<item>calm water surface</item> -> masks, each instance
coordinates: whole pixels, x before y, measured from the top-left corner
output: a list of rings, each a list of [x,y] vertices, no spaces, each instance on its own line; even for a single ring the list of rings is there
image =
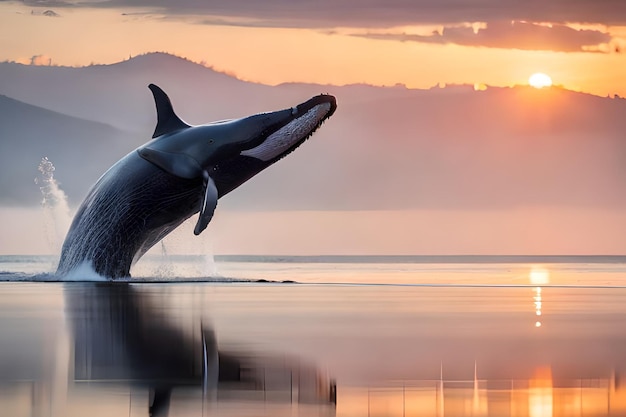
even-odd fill
[[[202,262],[192,261],[179,276],[153,273],[177,266],[147,263],[135,272],[137,281],[129,283],[72,282],[13,282],[39,276],[38,265],[2,263],[6,282],[0,282],[0,416],[149,416],[235,416],[626,416],[626,266],[621,263],[424,263]],[[209,269],[225,280],[272,280],[276,282],[180,282],[201,276]],[[202,272],[191,272],[191,263]]]

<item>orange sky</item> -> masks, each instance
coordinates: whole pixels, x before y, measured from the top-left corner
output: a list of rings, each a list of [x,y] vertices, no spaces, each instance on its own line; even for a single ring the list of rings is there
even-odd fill
[[[223,14],[209,12],[192,0],[169,3],[163,0],[140,0],[141,9],[114,8],[106,2],[83,2],[93,7],[28,6],[29,2],[0,1],[0,59],[40,65],[81,65],[115,63],[149,51],[169,52],[235,75],[241,79],[263,83],[304,82],[338,85],[360,83],[379,85],[405,84],[409,88],[428,88],[438,84],[484,84],[495,86],[525,84],[532,73],[543,72],[551,76],[556,85],[601,96],[626,95],[626,48],[626,7],[609,0],[577,1],[575,7],[562,7],[568,0],[545,0],[545,14],[529,7],[528,13],[513,0],[488,0],[467,3],[468,22],[455,9],[442,7],[451,0],[396,1],[398,11],[382,1],[366,2],[373,9],[359,8],[353,0],[289,3],[293,0],[267,0],[267,11],[249,0],[209,2]],[[218,214],[210,226],[210,242],[199,245],[197,240],[181,239],[180,252],[206,251],[207,244],[217,253],[348,254],[483,254],[623,253],[625,239],[618,226],[624,222],[624,212],[580,209],[563,210],[546,207],[524,211],[464,212],[418,211],[227,213]],[[9,231],[0,242],[0,253],[48,253],[51,249],[42,232],[42,218],[31,211],[17,209],[0,215],[0,230]],[[335,7],[325,14],[316,10],[295,10],[313,5]],[[563,13],[567,22],[547,24]],[[469,6],[490,3],[492,7],[484,10]],[[8,236],[24,236],[23,241]],[[529,23],[530,14],[538,18]]]
[[[488,33],[475,39],[462,33],[444,44],[428,34],[434,32],[455,34],[454,30],[473,30],[465,23],[454,22],[457,27],[444,31],[442,24],[395,25],[395,19],[376,27],[358,27],[359,21],[341,21],[336,23],[355,26],[315,27],[313,23],[299,27],[264,22],[251,24],[243,17],[213,18],[209,24],[198,24],[199,16],[174,15],[170,12],[150,13],[145,10],[101,8],[58,8],[52,10],[59,16],[51,17],[42,14],[49,9],[28,7],[16,2],[0,2],[0,60],[10,60],[28,63],[79,66],[95,63],[114,63],[148,51],[163,51],[186,57],[248,80],[271,84],[294,81],[333,84],[367,83],[377,85],[403,84],[413,88],[427,88],[439,83],[446,84],[456,83],[504,86],[527,83],[528,77],[535,72],[545,72],[553,78],[555,84],[571,89],[603,96],[617,94],[626,97],[626,53],[618,52],[626,42],[626,25],[591,24],[559,26],[560,30],[568,32],[558,36],[522,33],[517,39],[510,24],[504,24],[504,33]],[[507,42],[517,48],[525,48],[524,44],[530,36],[548,36],[545,42],[563,42],[556,38],[571,39],[573,35],[588,38],[587,31],[596,37],[610,37],[610,41],[591,47],[612,52],[557,52],[550,50],[526,50],[506,48]],[[487,24],[473,23],[474,32]],[[410,40],[419,35],[425,42]],[[531,32],[541,28],[538,24],[531,27]],[[563,49],[579,47],[566,44]],[[474,41],[478,46],[466,46]]]

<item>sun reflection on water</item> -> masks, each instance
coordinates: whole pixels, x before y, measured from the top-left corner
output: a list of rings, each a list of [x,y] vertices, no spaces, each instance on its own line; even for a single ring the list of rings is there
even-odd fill
[[[529,279],[531,284],[536,285],[533,290],[534,294],[533,299],[534,303],[535,315],[538,317],[542,316],[543,299],[542,294],[542,289],[541,285],[549,284],[550,278],[550,273],[548,269],[541,267],[533,266],[529,273]],[[538,328],[542,327],[542,322],[538,319],[535,323],[535,327]]]
[[[534,266],[530,269],[529,275],[530,283],[534,285],[544,285],[549,284],[550,280],[550,273],[548,269],[542,267]]]
[[[528,396],[529,410],[529,417],[553,417],[553,391],[552,374],[550,366],[545,368],[538,368],[535,373],[535,378],[529,381],[529,391]]]

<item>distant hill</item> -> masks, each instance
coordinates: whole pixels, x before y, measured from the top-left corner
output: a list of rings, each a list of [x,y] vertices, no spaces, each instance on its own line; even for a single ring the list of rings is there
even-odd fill
[[[271,87],[242,82],[234,78],[178,57],[161,53],[154,53],[136,57],[126,61],[110,65],[96,65],[78,68],[45,66],[33,66],[10,63],[0,63],[0,93],[31,104],[83,119],[104,122],[125,130],[151,131],[156,120],[151,94],[147,87],[151,82],[159,85],[174,98],[177,111],[190,122],[196,124],[244,115],[251,111],[260,111],[265,103],[253,99],[236,101],[223,99],[237,97],[272,97]]]
[[[74,202],[83,197],[89,185],[94,182],[109,166],[126,153],[128,149],[137,145],[131,134],[104,124],[82,120],[31,105],[0,95],[0,192],[2,204],[34,204],[41,200],[41,193],[33,182],[38,173],[37,168],[42,157],[48,157],[56,166],[56,176],[60,181],[64,190],[73,198]]]
[[[117,158],[150,138],[156,118],[148,83],[155,82],[168,92],[180,117],[194,124],[293,106],[320,92],[332,93],[338,98],[338,111],[302,149],[260,174],[219,203],[237,209],[286,209],[487,208],[556,205],[626,208],[626,110],[626,100],[578,93],[556,87],[540,90],[527,87],[498,88],[476,91],[467,85],[416,91],[399,86],[383,88],[363,85],[325,86],[298,83],[269,86],[246,82],[183,59],[156,52],[118,63],[80,68],[27,66],[0,62],[0,93],[41,108],[37,109],[3,98],[3,106],[14,109],[13,117],[0,114],[2,145],[30,151],[29,141],[56,153],[51,157],[70,196],[79,200],[96,177]],[[34,171],[40,149],[29,154],[13,152],[13,160],[3,170],[3,177],[14,177],[13,171],[23,165]],[[6,188],[23,182],[3,179],[0,188],[1,202],[6,204],[8,196],[23,193]],[[71,116],[49,115],[41,107]],[[16,125],[7,131],[6,120]],[[10,158],[6,153],[2,148],[3,161]]]

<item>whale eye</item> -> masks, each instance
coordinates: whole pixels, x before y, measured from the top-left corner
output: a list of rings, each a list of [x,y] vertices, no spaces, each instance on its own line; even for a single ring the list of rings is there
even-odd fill
[[[211,144],[215,143],[214,142],[214,140],[213,139],[209,139],[208,143]]]

